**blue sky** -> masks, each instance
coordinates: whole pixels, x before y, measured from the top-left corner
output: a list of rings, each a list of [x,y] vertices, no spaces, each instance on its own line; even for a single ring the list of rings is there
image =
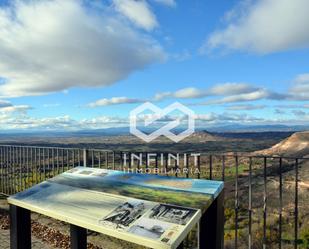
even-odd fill
[[[244,0],[240,1],[212,0],[104,0],[82,1],[68,0],[0,1],[0,126],[2,130],[17,129],[82,129],[127,126],[129,111],[146,101],[150,101],[162,107],[177,101],[193,109],[202,125],[215,125],[232,123],[251,124],[309,124],[309,32],[307,28],[309,17],[306,12],[309,7],[308,0]]]

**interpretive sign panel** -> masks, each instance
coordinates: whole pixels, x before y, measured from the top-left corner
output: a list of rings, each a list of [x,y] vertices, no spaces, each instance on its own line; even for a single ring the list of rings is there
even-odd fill
[[[143,175],[100,169],[81,167],[77,167],[15,195],[8,198],[8,203],[82,227],[108,235],[152,248],[176,248],[201,217],[204,208],[210,204],[223,187],[223,182],[193,180],[152,175]]]

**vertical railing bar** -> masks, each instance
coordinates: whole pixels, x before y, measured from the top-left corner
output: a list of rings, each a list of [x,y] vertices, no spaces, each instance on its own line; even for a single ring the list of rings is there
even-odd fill
[[[5,168],[6,176],[6,180],[4,188],[6,192],[7,193],[9,194],[10,193],[9,180],[9,172],[7,162],[7,155],[6,150],[7,152],[7,147],[4,147],[3,152],[3,160]]]
[[[72,149],[72,158],[73,162],[72,165],[74,169],[75,166],[75,151],[76,150]]]
[[[264,165],[263,169],[264,185],[263,202],[263,249],[266,249],[267,242],[266,233],[267,213],[267,157],[264,157]]]
[[[62,153],[61,152],[62,157],[61,164],[61,173],[65,172],[64,171],[65,157],[64,159],[65,151],[64,149],[61,149]]]
[[[298,247],[298,167],[299,162],[297,158],[295,160],[295,198],[294,209],[295,207],[294,214],[294,230],[295,228],[294,235],[295,238],[294,243],[294,249],[297,249]]]
[[[80,149],[78,149],[78,166],[81,166],[81,156]]]
[[[41,148],[38,148],[38,182],[41,182]]]
[[[11,158],[12,152],[12,147],[8,146],[10,147],[7,147],[7,165],[9,177],[9,189],[8,187],[9,194],[12,194],[16,192],[16,188],[17,188],[14,183],[15,179],[14,180],[15,176],[16,178],[15,173],[12,175],[12,171],[15,171],[16,167],[17,166],[11,166],[10,162],[12,162]],[[18,177],[16,180],[18,181]]]
[[[1,173],[1,179],[0,177],[1,185],[1,193],[5,194],[3,193],[5,193],[4,191],[4,187],[3,189],[4,185],[4,168],[2,162],[2,158],[3,160],[2,155],[3,148],[1,145],[0,150],[0,157]]]
[[[279,163],[279,249],[283,248],[282,247],[282,208],[283,204],[282,191],[282,159],[280,156]]]
[[[165,172],[167,177],[169,175],[168,170],[169,170],[168,159],[168,153],[165,153]]]
[[[70,169],[69,158],[69,151],[67,148],[66,153],[66,160],[67,158],[66,164],[66,168],[69,169]]]
[[[200,179],[201,175],[201,155],[199,155],[197,156],[197,160],[198,174],[198,179]]]
[[[94,167],[94,151],[92,149],[91,153],[92,163],[92,167]]]
[[[189,158],[187,154],[185,154],[186,158],[185,157],[186,166],[186,170],[187,170],[186,174],[186,178],[189,178],[190,174],[189,176],[189,169],[190,171],[189,166]]]
[[[27,170],[25,171],[27,171],[26,182],[26,188],[30,187],[29,186],[29,147],[27,147],[26,150],[26,166]]]
[[[115,169],[115,153],[113,150],[112,155],[112,165],[114,171]]]
[[[101,168],[101,151],[98,151],[98,160],[99,168]]]
[[[210,165],[209,174],[209,179],[212,180],[212,173],[213,159],[212,155],[210,155],[209,158],[209,167]]]
[[[106,169],[110,168],[109,167],[109,154],[106,150],[105,154],[106,160]]]
[[[50,177],[54,177],[56,175],[55,172],[55,148],[52,148],[52,176]]]
[[[22,191],[22,148],[20,145],[20,150],[19,157],[20,155],[19,161],[19,165],[20,163],[19,168],[20,170],[19,175],[20,179],[19,180],[20,184],[19,182],[19,191]]]
[[[235,165],[236,169],[235,178],[235,248],[238,248],[238,210],[239,206],[238,199],[238,162],[238,156],[235,156]]]
[[[10,192],[10,188],[12,188],[8,185],[10,185],[9,180],[10,182],[9,177],[9,171],[7,161],[7,147],[4,147],[3,152],[3,160],[5,168],[6,175],[6,179],[4,188],[6,193],[9,194]]]
[[[50,160],[51,162],[50,155],[50,148],[47,148],[47,169],[48,173],[47,171],[47,177],[50,178],[50,171],[51,173],[50,166]]]
[[[59,148],[56,149],[57,165],[57,174],[59,174]]]
[[[43,152],[42,156],[43,160],[43,165],[42,163],[43,169],[43,175],[44,173],[43,177],[44,181],[46,180],[46,162],[45,158],[46,160],[45,155],[45,149],[43,148],[42,152]]]
[[[222,181],[225,181],[225,157],[223,154],[222,159]]]
[[[37,149],[36,147],[32,148],[34,149],[34,155],[35,161],[34,159],[35,167],[35,184],[38,184],[39,180],[38,182],[38,156]]]
[[[248,244],[248,248],[251,249],[252,245],[252,157],[250,157],[249,160],[249,229]]]
[[[34,181],[34,165],[33,167],[34,163],[33,149],[31,146],[30,151],[30,155],[31,161],[29,162],[31,162],[30,166],[31,170],[31,182],[32,180],[31,186],[35,184]]]
[[[8,194],[10,193],[9,180],[9,172],[7,162],[7,157],[6,150],[7,152],[7,147],[4,147],[3,150],[3,161],[5,169],[6,175],[5,186],[4,184],[5,193]]]

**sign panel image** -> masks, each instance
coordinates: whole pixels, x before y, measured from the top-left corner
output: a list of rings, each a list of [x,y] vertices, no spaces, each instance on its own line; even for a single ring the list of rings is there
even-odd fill
[[[25,191],[16,194],[8,198],[8,203],[60,220],[101,233],[149,247],[163,249],[176,248],[199,220],[202,214],[202,204],[206,205],[213,200],[213,195],[209,194],[171,189],[154,186],[155,178],[146,176],[140,185],[136,179],[142,179],[137,176],[122,172],[82,167],[78,167],[41,183]],[[164,186],[164,178],[158,177],[159,184]],[[165,178],[170,186],[172,178]],[[132,177],[136,180],[132,183]]]

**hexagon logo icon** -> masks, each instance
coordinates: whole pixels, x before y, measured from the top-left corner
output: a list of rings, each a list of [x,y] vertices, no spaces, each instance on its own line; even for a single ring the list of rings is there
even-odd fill
[[[146,142],[150,142],[162,135],[166,137],[175,142],[178,142],[189,136],[194,133],[195,129],[195,114],[192,110],[180,103],[176,102],[162,109],[155,105],[149,102],[145,102],[134,109],[130,112],[130,133],[138,137]],[[144,125],[150,127],[150,125],[159,120],[167,116],[170,112],[177,111],[182,113],[188,117],[188,122],[187,120],[188,128],[178,134],[173,133],[172,130],[181,125],[181,119],[177,118],[173,120],[168,121],[168,123],[161,127],[148,134],[138,128],[138,123],[140,115],[146,111],[151,111],[154,113],[149,117],[145,116],[141,118],[141,121],[144,121]]]

